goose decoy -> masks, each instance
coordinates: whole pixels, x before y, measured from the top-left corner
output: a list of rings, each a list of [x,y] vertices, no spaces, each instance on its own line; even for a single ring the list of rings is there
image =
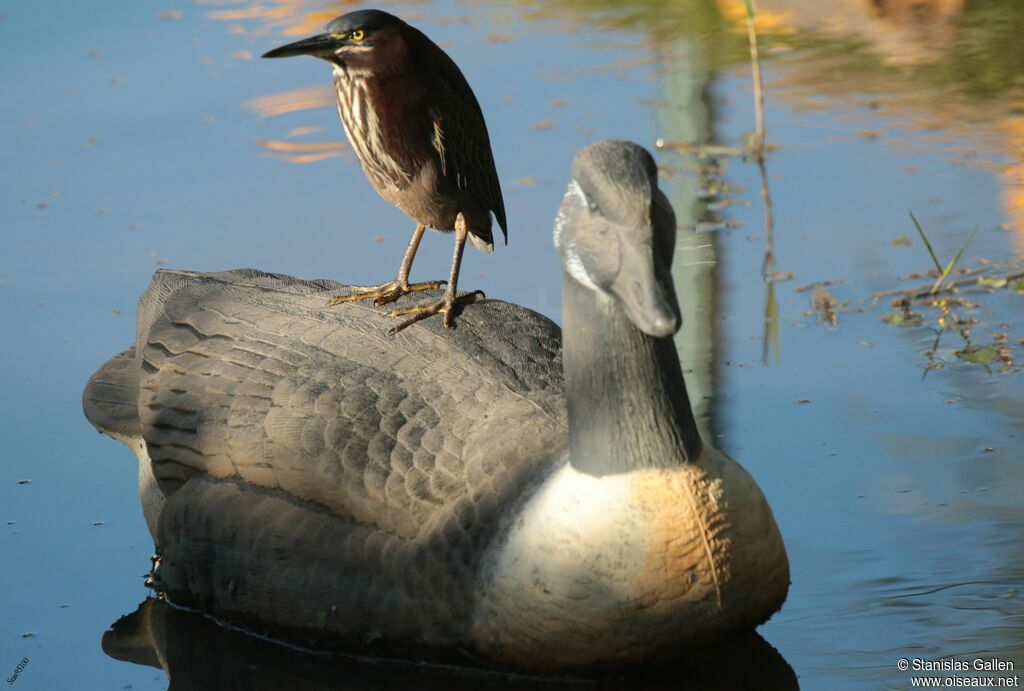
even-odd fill
[[[669,649],[705,644],[764,622],[783,604],[789,585],[788,560],[773,514],[755,482],[739,464],[700,440],[672,336],[681,323],[670,270],[675,234],[674,214],[658,186],[652,156],[635,144],[611,141],[588,146],[577,157],[553,233],[563,272],[564,350],[558,326],[528,309],[495,300],[479,300],[463,312],[470,329],[447,330],[433,320],[391,339],[378,327],[387,317],[360,303],[342,312],[324,310],[322,297],[338,286],[248,271],[209,274],[160,270],[140,302],[136,345],[96,372],[84,392],[85,414],[98,429],[130,445],[138,455],[144,511],[162,558],[155,577],[170,601],[203,610],[223,620],[310,645],[338,647],[375,655],[467,661],[502,668],[543,672],[577,672],[644,661]],[[406,304],[435,297],[419,293],[400,298]]]
[[[378,286],[348,286],[350,294],[333,298],[331,305],[372,298],[377,305],[395,301],[406,293],[436,288],[443,282],[409,283],[410,270],[426,226],[441,231],[455,231],[455,248],[446,290],[442,299],[391,312],[394,317],[413,315],[392,329],[393,333],[434,314],[443,313],[444,326],[452,325],[455,304],[475,300],[475,294],[457,295],[457,283],[465,242],[487,253],[492,252],[492,212],[507,240],[507,226],[503,199],[484,118],[473,91],[455,62],[422,32],[393,15],[379,10],[359,10],[338,17],[326,25],[324,33],[268,51],[263,58],[278,58],[309,54],[332,64],[340,118],[348,138],[367,177],[379,194],[417,222],[395,280]]]

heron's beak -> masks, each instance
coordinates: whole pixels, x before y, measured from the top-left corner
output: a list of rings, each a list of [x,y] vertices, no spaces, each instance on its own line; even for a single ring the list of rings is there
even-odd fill
[[[337,46],[337,41],[329,34],[320,34],[272,50],[261,56],[265,58],[282,58],[303,55],[309,55],[321,57],[332,53]]]

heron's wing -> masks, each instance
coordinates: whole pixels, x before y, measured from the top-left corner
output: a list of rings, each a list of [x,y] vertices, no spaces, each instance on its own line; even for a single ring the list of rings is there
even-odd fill
[[[457,330],[428,327],[394,337],[386,335],[387,318],[359,304],[332,311],[322,309],[327,294],[302,285],[298,292],[283,291],[278,277],[252,279],[235,274],[204,276],[163,289],[158,276],[140,304],[141,324],[136,349],[140,371],[138,402],[139,424],[160,487],[169,496],[196,474],[238,479],[320,505],[341,516],[407,536],[414,535],[439,512],[446,513],[466,497],[501,494],[503,483],[517,485],[541,464],[550,463],[565,443],[557,327],[531,312],[502,302],[464,312]],[[524,441],[523,428],[536,437]]]
[[[507,242],[507,224],[503,198],[483,113],[473,92],[461,71],[451,58],[439,49],[435,54],[435,87],[440,102],[444,107],[443,113],[435,111],[431,114],[433,122],[433,140],[442,162],[442,174],[455,182],[459,189],[468,191],[484,206],[493,212]]]

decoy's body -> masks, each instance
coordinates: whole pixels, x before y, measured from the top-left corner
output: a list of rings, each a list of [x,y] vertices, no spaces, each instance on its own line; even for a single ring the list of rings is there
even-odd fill
[[[492,252],[492,211],[507,238],[507,226],[503,200],[483,113],[469,84],[453,60],[423,33],[391,14],[376,10],[362,10],[345,14],[328,23],[325,33],[269,51],[262,57],[275,58],[310,54],[332,64],[340,118],[349,140],[370,182],[380,195],[418,222],[394,282],[355,290],[354,294],[337,298],[334,304],[372,298],[379,304],[393,302],[406,293],[439,287],[438,281],[410,285],[408,276],[425,227],[456,232],[455,252],[444,300],[395,312],[395,316],[416,314],[397,329],[441,311],[446,326],[452,322],[462,250],[467,239],[481,251]]]
[[[564,272],[564,352],[558,328],[546,318],[514,305],[487,299],[467,308],[461,319],[473,328],[447,331],[430,321],[393,339],[381,333],[382,316],[361,305],[339,312],[322,309],[322,295],[337,286],[250,272],[207,274],[160,271],[140,303],[137,344],[96,373],[85,391],[86,414],[96,427],[132,445],[139,457],[144,510],[163,558],[158,579],[172,600],[299,639],[414,656],[460,649],[485,664],[534,671],[578,671],[645,660],[669,647],[701,644],[761,623],[780,607],[788,590],[788,561],[770,509],[754,481],[736,462],[700,442],[671,336],[680,323],[669,268],[676,224],[648,153],[632,144],[604,141],[578,155],[554,233]]]

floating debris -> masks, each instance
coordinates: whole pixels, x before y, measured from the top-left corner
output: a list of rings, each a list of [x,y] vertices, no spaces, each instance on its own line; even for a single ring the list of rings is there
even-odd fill
[[[819,320],[832,326],[838,326],[838,313],[839,309],[842,305],[829,293],[823,289],[819,288],[815,292],[812,297],[812,304]]]
[[[980,287],[987,288],[996,289],[1005,287],[1008,283],[1007,278],[996,276],[979,276],[977,279],[976,285]]]
[[[881,317],[881,321],[903,328],[912,328],[922,326],[924,322],[924,315],[906,310],[886,314]]]
[[[967,347],[954,353],[958,358],[966,362],[970,363],[986,365],[999,357],[999,350],[990,346],[984,346],[968,345]]]
[[[722,145],[708,144],[694,144],[683,142],[676,142],[668,141],[663,138],[658,138],[655,142],[655,147],[660,150],[670,150],[678,153],[695,155],[702,158],[721,157],[738,157],[743,155],[743,151],[737,148]]]
[[[827,280],[808,284],[796,287],[794,291],[798,293],[802,293],[821,288],[829,287],[845,283],[844,279],[836,279],[835,281],[831,280]]]

